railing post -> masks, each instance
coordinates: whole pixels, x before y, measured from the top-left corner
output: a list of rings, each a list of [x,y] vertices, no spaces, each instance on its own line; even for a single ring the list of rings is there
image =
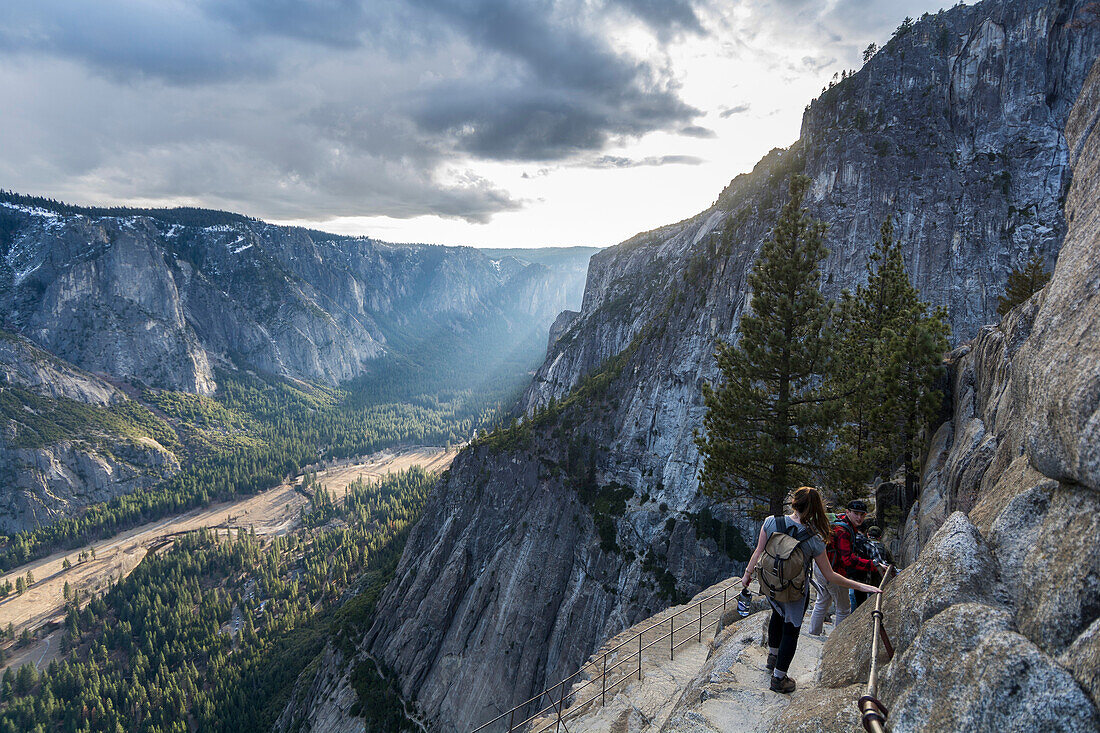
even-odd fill
[[[607,661],[607,654],[605,653],[603,657],[602,686],[601,701],[601,705],[606,706],[606,683]]]
[[[564,704],[565,690],[565,680],[562,680],[561,685],[561,690],[559,699],[557,720],[557,724],[555,729],[556,733],[560,730]]]
[[[513,708],[509,718],[509,722],[508,733],[512,733],[514,725],[515,708]]]
[[[638,654],[639,658],[638,665],[638,676],[639,682],[642,678],[642,654],[643,636],[644,632],[640,632],[638,636],[639,644]]]
[[[674,660],[674,642],[675,620],[675,614],[670,617],[670,660]]]
[[[703,603],[704,602],[700,601],[699,606],[699,629],[698,640],[701,644],[701,638],[703,622],[702,623],[703,615]]]

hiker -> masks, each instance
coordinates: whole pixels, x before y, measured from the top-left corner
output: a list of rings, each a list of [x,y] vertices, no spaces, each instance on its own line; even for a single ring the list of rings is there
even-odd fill
[[[885,574],[882,568],[895,564],[893,556],[881,541],[882,528],[874,523],[874,517],[868,517],[864,522],[864,526],[869,525],[865,535],[862,531],[857,534],[856,554],[869,559],[875,564],[876,570],[867,573],[865,577],[856,576],[856,579],[876,586],[880,585]],[[866,599],[866,595],[850,590],[853,611]]]
[[[788,695],[795,690],[796,683],[786,674],[796,649],[799,632],[808,604],[808,584],[811,564],[830,582],[840,586],[873,593],[879,589],[842,577],[833,571],[826,552],[826,541],[831,531],[819,492],[815,488],[803,486],[795,491],[790,501],[791,515],[768,517],[763,523],[756,548],[748,562],[741,583],[747,588],[762,556],[767,549],[768,556],[759,569],[760,593],[768,598],[772,611],[768,629],[768,652],[767,668],[771,673],[770,690]]]
[[[894,565],[894,557],[881,540],[882,534],[882,528],[876,525],[872,525],[867,532],[871,559],[878,566],[887,565],[885,566]],[[882,572],[876,573],[878,582],[881,582]]]
[[[828,553],[831,564],[838,575],[850,580],[855,572],[869,572],[877,569],[885,573],[886,565],[877,565],[869,559],[858,556],[853,550],[857,532],[867,515],[867,507],[864,501],[854,500],[848,504],[847,510],[832,526]],[[831,605],[836,605],[836,614],[834,628],[838,627],[851,612],[851,604],[848,592],[843,588],[854,588],[859,591],[875,587],[857,582],[858,588],[848,583],[840,584],[830,580],[823,574],[815,571],[812,582],[817,594],[810,620],[809,634],[816,636],[822,634],[824,619]]]

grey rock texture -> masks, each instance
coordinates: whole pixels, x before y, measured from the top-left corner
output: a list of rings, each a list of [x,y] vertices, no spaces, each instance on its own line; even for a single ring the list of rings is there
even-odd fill
[[[1098,618],[1059,656],[1058,661],[1064,667],[1069,670],[1089,695],[1095,705],[1100,706],[1100,618]]]
[[[351,687],[349,676],[343,672],[346,666],[342,654],[330,644],[326,646],[317,672],[309,688],[303,690],[295,689],[291,699],[272,729],[278,731],[296,730],[305,733],[359,733],[365,730],[364,721],[350,712],[359,700],[356,691]],[[305,700],[312,704],[308,710],[303,710],[300,706]],[[318,691],[324,689],[324,697],[318,696]]]
[[[1066,126],[1066,137],[1075,176],[1066,201],[1066,217],[1071,226],[1033,327],[1034,335],[1020,356],[1025,363],[1017,387],[1024,400],[1028,456],[1037,469],[1055,480],[1078,483],[1100,491],[1100,332],[1096,319],[1100,301],[1100,269],[1096,268],[1097,243],[1100,233],[1100,131],[1100,66],[1095,66]]]
[[[863,728],[860,723],[861,716],[854,702],[860,698],[864,692],[862,684],[833,689],[815,689],[795,697],[792,701],[775,720],[769,728],[769,733],[855,733]]]
[[[217,389],[212,366],[221,363],[333,384],[360,375],[372,360],[471,327],[471,323],[494,323],[518,343],[533,336],[540,344],[550,323],[561,310],[580,301],[586,261],[593,249],[564,249],[550,265],[510,257],[494,260],[472,248],[388,244],[367,239],[327,238],[318,232],[270,225],[243,217],[228,224],[184,226],[144,216],[104,217],[57,213],[27,206],[0,203],[0,310],[4,327],[24,335],[56,355],[86,370],[207,395]]]
[[[67,440],[35,449],[12,447],[6,433],[0,436],[0,470],[8,479],[0,498],[0,534],[10,534],[49,523],[63,517],[72,515],[85,506],[109,500],[119,495],[149,488],[180,470],[179,460],[174,454],[152,439],[128,440],[115,436],[110,451],[95,442]]]
[[[532,428],[529,443],[461,456],[430,502],[382,603],[369,648],[399,674],[404,690],[442,731],[462,729],[533,694],[574,669],[604,639],[669,602],[657,591],[671,580],[679,594],[691,594],[741,567],[690,519],[708,504],[697,492],[698,455],[691,432],[702,423],[701,382],[718,377],[712,355],[715,338],[733,339],[746,299],[745,273],[776,218],[790,174],[801,171],[813,178],[810,211],[830,224],[824,279],[832,295],[859,282],[880,222],[895,215],[909,270],[927,300],[948,305],[956,341],[972,338],[990,320],[1009,271],[1037,252],[1053,263],[1067,228],[1062,203],[1071,176],[1070,149],[1062,130],[1100,43],[1100,29],[1087,2],[988,1],[926,17],[890,43],[861,70],[808,106],[799,142],[768,154],[752,172],[735,178],[711,208],[685,221],[638,235],[591,258],[581,313],[561,330],[520,405],[526,416],[595,382],[606,385],[598,398]],[[981,394],[1003,391],[1002,377],[981,370],[970,413],[982,422],[940,441],[944,460],[963,442],[982,452],[983,459],[942,468],[946,479],[971,488],[943,495],[944,505],[925,521],[925,541],[952,511],[972,506],[983,478],[984,457],[1011,464],[1008,448],[991,439]],[[567,462],[571,444],[590,454],[595,485],[629,490],[622,514],[609,517],[575,502],[576,482],[554,468]],[[732,514],[722,515],[728,532],[748,531],[748,523]]]
[[[104,406],[124,400],[125,396],[114,387],[100,378],[78,369],[32,344],[29,340],[0,330],[0,377],[4,384],[22,386],[46,397],[55,398],[65,398],[88,404]]]
[[[891,663],[883,679],[882,696],[890,710],[890,729],[895,732],[964,730],[987,731],[1095,731],[1100,724],[1100,719],[1094,706],[1069,673],[1012,628],[1011,612],[973,602],[954,605],[925,623],[908,648]]]

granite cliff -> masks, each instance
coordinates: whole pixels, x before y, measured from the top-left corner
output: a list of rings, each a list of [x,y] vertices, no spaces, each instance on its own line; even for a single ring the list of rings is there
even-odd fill
[[[1100,526],[1100,468],[1095,431],[1100,404],[1100,259],[1100,61],[1096,62],[1066,126],[1073,177],[1066,201],[1067,232],[1050,285],[952,353],[952,415],[938,431],[928,456],[918,503],[913,506],[901,541],[906,566],[882,596],[883,621],[897,651],[892,661],[881,651],[879,696],[889,711],[888,729],[896,733],[947,731],[1094,731],[1100,727],[1100,570],[1094,541]],[[790,697],[766,691],[764,612],[742,620],[728,607],[710,640],[718,613],[701,617],[696,644],[693,607],[679,623],[683,647],[672,661],[664,643],[643,658],[644,676],[613,671],[606,703],[586,702],[599,689],[605,652],[613,665],[636,646],[617,647],[634,633],[642,633],[644,642],[668,632],[670,608],[609,641],[589,659],[565,700],[569,731],[712,733],[729,730],[846,733],[860,728],[856,702],[864,693],[869,667],[873,604],[865,604],[823,640],[803,635],[791,671],[799,686]],[[697,601],[731,594],[729,580],[698,595]],[[555,725],[553,713],[541,722]]]
[[[0,307],[4,328],[25,335],[41,347],[85,370],[206,395],[216,390],[213,365],[222,364],[331,384],[357,377],[381,356],[402,356],[441,335],[492,329],[520,341],[535,329],[540,345],[551,320],[564,308],[579,301],[589,249],[569,249],[549,265],[524,259],[523,250],[501,250],[494,259],[472,248],[390,244],[271,225],[245,217],[209,212],[213,224],[175,222],[171,209],[152,215],[99,216],[62,206],[56,210],[14,202],[0,203]]]
[[[1079,147],[1062,133],[1100,43],[1100,18],[1091,2],[988,0],[923,18],[900,31],[863,69],[822,93],[806,110],[800,140],[765,157],[754,170],[733,180],[711,208],[688,220],[639,235],[592,258],[581,312],[558,320],[548,355],[520,405],[527,421],[496,441],[483,441],[461,454],[428,503],[361,648],[392,668],[404,692],[440,730],[468,730],[525,699],[579,666],[603,639],[736,571],[745,558],[741,520],[707,504],[697,491],[698,456],[691,433],[702,422],[700,383],[717,377],[712,352],[715,338],[733,339],[746,298],[745,273],[776,217],[789,175],[800,171],[813,178],[810,212],[829,223],[825,284],[831,295],[858,283],[881,220],[894,214],[912,278],[927,301],[948,306],[956,343],[971,338],[990,320],[1009,271],[1037,253],[1053,264],[1066,233],[1065,199]],[[352,722],[325,691],[307,701],[301,719]],[[342,672],[325,669],[336,686]]]
[[[0,494],[0,535],[48,523],[90,504],[151,486],[181,469],[176,445],[158,442],[155,431],[138,421],[153,419],[153,415],[138,407],[118,388],[38,348],[22,337],[0,330],[0,409],[4,419],[0,440],[0,472],[4,477],[4,489]],[[55,413],[63,411],[72,428],[56,432]]]
[[[1100,179],[1100,62],[1095,64],[1065,127],[1074,177],[1064,206],[1069,227],[1050,285],[954,353],[954,408],[952,418],[935,433],[918,500],[909,514],[902,539],[903,557],[911,563],[883,597],[899,655],[885,670],[882,699],[892,711],[893,731],[966,730],[1095,730],[1100,724],[1100,567],[1095,550],[1100,524],[1100,447],[1097,434],[1100,405]],[[858,626],[866,627],[867,611],[862,608],[826,643],[823,682],[836,687],[858,678],[870,660],[868,650],[850,644]],[[949,666],[936,662],[945,657],[958,660]]]

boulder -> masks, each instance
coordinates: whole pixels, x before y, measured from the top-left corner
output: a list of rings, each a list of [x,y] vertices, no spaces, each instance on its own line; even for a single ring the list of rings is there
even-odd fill
[[[890,705],[889,723],[892,733],[955,731],[1058,731],[1075,732],[1096,731],[1100,725],[1096,708],[1071,675],[1024,637],[1011,629],[1011,612],[979,603],[963,603],[950,607],[924,624],[907,648],[885,670],[879,696]]]
[[[978,503],[969,515],[971,519],[986,538],[998,560],[1003,586],[1015,603],[1019,604],[1023,596],[1032,592],[1032,583],[1029,577],[1031,570],[1027,564],[1027,556],[1035,544],[1049,507],[1052,495],[1058,486],[1057,482],[1043,476],[1033,469],[1025,456],[1021,456],[1005,471],[999,474],[995,483],[984,491]]]
[[[1051,497],[1049,509],[1044,517],[1024,560],[1016,619],[1018,629],[1048,654],[1058,654],[1073,642],[1078,633],[1100,616],[1100,554],[1097,550],[1100,533],[1100,493],[1081,486],[1060,485]]]
[[[858,700],[864,693],[864,685],[856,684],[847,687],[832,689],[813,689],[802,692],[795,691],[790,703],[776,719],[769,729],[769,733],[852,733],[861,729],[860,716],[857,706]]]
[[[1094,704],[1100,706],[1100,619],[1096,619],[1059,657],[1059,663],[1071,672],[1083,689],[1088,693]]]
[[[1002,596],[997,563],[987,543],[965,514],[957,512],[950,516],[923,549],[917,560],[888,584],[883,596],[883,608],[886,630],[898,653],[902,652],[917,634],[922,623],[952,605],[969,601],[995,604]],[[825,646],[822,664],[821,684],[825,687],[842,687],[866,681],[869,671],[873,602],[866,602],[832,632]]]

